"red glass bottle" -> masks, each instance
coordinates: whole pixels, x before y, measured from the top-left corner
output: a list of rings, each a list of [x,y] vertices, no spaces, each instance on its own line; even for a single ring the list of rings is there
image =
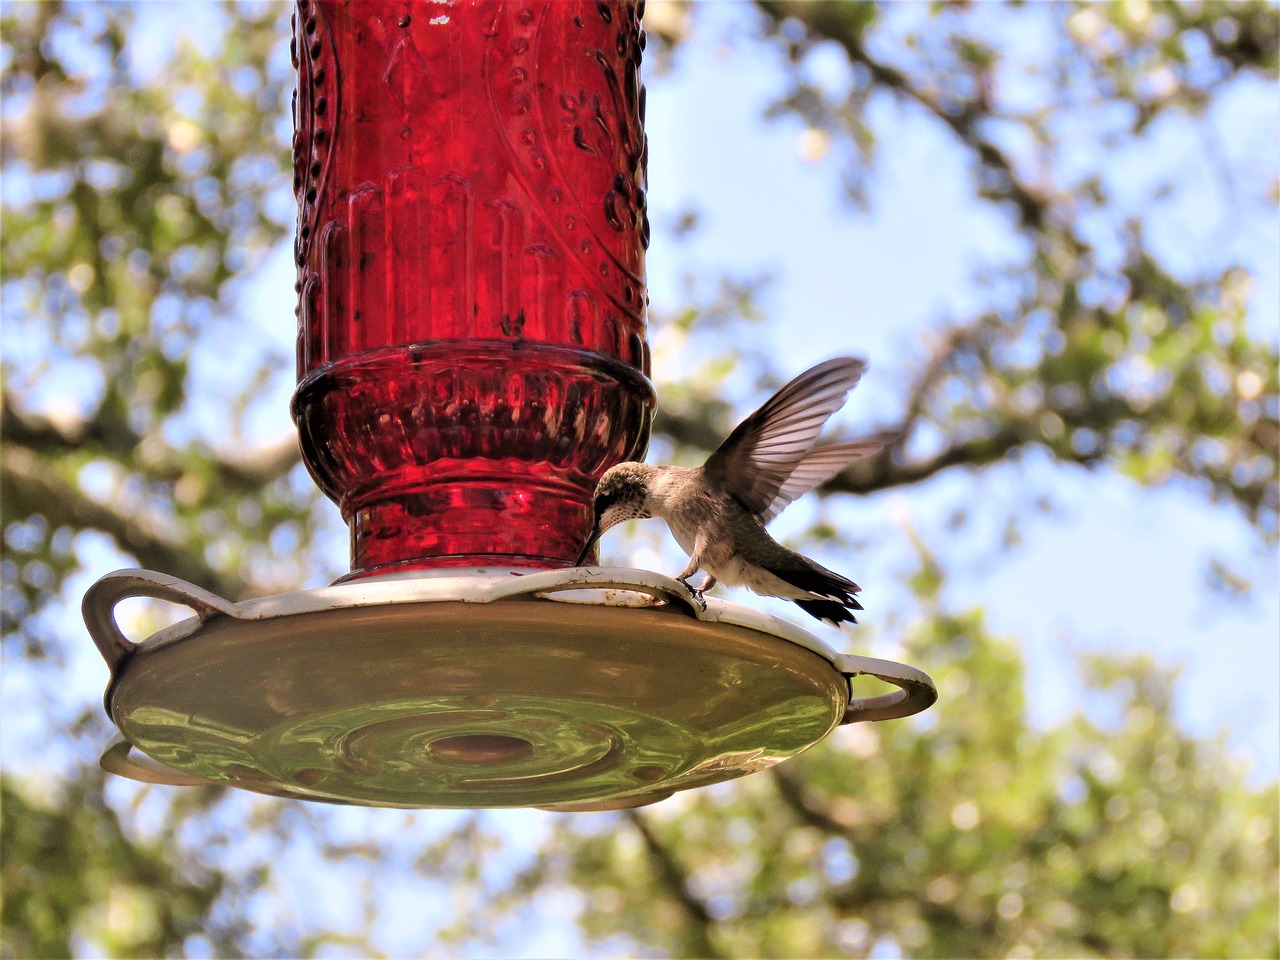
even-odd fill
[[[597,479],[611,464],[644,456],[654,402],[645,332],[644,250],[647,244],[640,5],[622,0],[300,0],[295,13],[293,55],[299,78],[295,100],[294,183],[300,209],[295,254],[299,269],[298,385],[292,407],[308,469],[351,526],[353,577],[417,568],[482,565],[559,566],[571,564],[591,529],[590,496]]]

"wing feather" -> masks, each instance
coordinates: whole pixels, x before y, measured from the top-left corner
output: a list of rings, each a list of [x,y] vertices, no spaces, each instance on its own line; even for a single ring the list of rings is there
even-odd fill
[[[859,358],[844,357],[826,361],[801,374],[784,386],[738,426],[708,460],[704,468],[709,479],[734,496],[752,513],[764,515],[797,468],[810,452],[823,425],[840,407],[867,367],[866,362]]]
[[[837,474],[853,461],[875,454],[898,439],[898,432],[885,432],[862,440],[825,445],[813,448],[795,468],[779,489],[775,498],[761,516],[763,522],[768,523],[793,501]]]

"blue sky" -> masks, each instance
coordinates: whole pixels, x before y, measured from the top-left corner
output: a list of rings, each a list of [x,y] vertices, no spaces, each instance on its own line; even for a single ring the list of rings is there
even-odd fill
[[[840,650],[893,657],[894,629],[913,616],[913,598],[900,581],[912,562],[907,533],[917,531],[948,565],[947,603],[955,608],[982,605],[996,631],[1019,639],[1028,658],[1030,706],[1037,721],[1048,724],[1075,711],[1082,697],[1071,671],[1073,651],[1149,652],[1165,663],[1180,664],[1181,717],[1191,730],[1207,736],[1230,727],[1229,745],[1252,765],[1254,783],[1280,775],[1280,608],[1275,551],[1261,550],[1241,515],[1176,485],[1151,491],[1116,476],[1059,468],[1035,456],[976,475],[956,470],[923,486],[858,500],[796,503],[775,525],[779,534],[796,538],[825,509],[848,543],[822,550],[819,559],[863,583],[868,600],[867,627],[850,637],[817,629]],[[973,201],[965,160],[936,126],[887,100],[872,107],[881,132],[868,212],[855,211],[840,197],[838,152],[813,161],[814,141],[791,119],[766,124],[760,114],[784,81],[779,56],[741,40],[745,4],[700,4],[699,29],[668,74],[649,74],[650,204],[656,232],[648,269],[655,316],[680,307],[684,274],[773,277],[759,299],[767,319],[741,334],[767,347],[779,372],[789,375],[833,354],[869,355],[873,368],[838,419],[838,428],[857,433],[892,421],[927,329],[984,301],[974,268],[1016,255],[1005,214]],[[1135,195],[1160,164],[1187,180],[1186,198],[1153,216],[1174,265],[1230,255],[1241,258],[1257,276],[1251,313],[1255,329],[1274,337],[1280,305],[1280,244],[1274,216],[1240,220],[1192,131],[1173,124],[1152,130],[1152,143],[1110,165],[1118,186]],[[247,355],[293,348],[293,277],[287,241],[239,292],[240,324],[258,337],[237,340]],[[1274,174],[1278,118],[1274,93],[1265,85],[1241,84],[1211,118],[1237,165]],[[75,758],[46,749],[42,717],[59,708],[18,687],[13,672],[2,684],[6,717],[0,748],[6,766],[64,766]],[[656,521],[605,541],[603,559],[674,573],[684,558]],[[306,840],[284,862],[296,886],[278,893],[303,916],[338,906],[337,886],[314,875],[318,854]],[[57,692],[64,702],[96,702],[106,672],[69,606],[53,614],[78,644],[73,669]],[[1057,511],[1025,521],[1021,545],[1007,552],[996,547],[1009,504],[1033,489],[1051,494]],[[215,438],[226,420],[219,387],[229,360],[219,353],[216,363],[196,366],[196,383],[211,388],[191,428]],[[289,431],[290,368],[252,422],[252,439],[270,440]],[[1214,557],[1251,577],[1256,587],[1245,603],[1229,604],[1205,587],[1205,565]],[[190,6],[150,6],[139,51],[164,51]],[[322,541],[327,563],[309,585],[318,585],[345,567],[345,537],[333,511]],[[566,919],[511,955],[578,952]],[[540,837],[553,814],[505,814],[511,837]],[[654,376],[660,387],[693,364],[668,344]],[[354,832],[398,822],[388,814],[327,812],[331,825],[355,816]],[[745,377],[727,386],[742,415],[762,400]],[[690,207],[699,213],[699,227],[681,243],[665,227]],[[98,574],[126,562],[100,542],[85,549]],[[388,950],[404,952],[422,948],[418,931],[388,930]],[[735,591],[724,596],[791,617],[792,608]],[[838,84],[840,59],[825,51],[810,66]],[[946,518],[961,505],[971,512],[968,526],[950,531]],[[415,822],[428,833],[454,814],[429,814]],[[119,782],[111,795],[124,803],[137,789]],[[256,801],[246,797],[229,812],[247,812]],[[715,349],[695,336],[688,350]]]

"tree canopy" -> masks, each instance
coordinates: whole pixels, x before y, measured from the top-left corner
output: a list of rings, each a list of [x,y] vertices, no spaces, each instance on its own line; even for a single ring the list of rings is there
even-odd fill
[[[1029,718],[1021,641],[992,631],[984,609],[944,603],[946,564],[918,542],[905,583],[912,605],[886,614],[881,629],[940,683],[940,704],[912,722],[856,725],[775,770],[630,813],[571,816],[333,810],[210,788],[178,790],[107,781],[95,761],[110,724],[76,675],[86,643],[73,616],[86,585],[109,568],[136,565],[169,572],[236,601],[335,577],[335,518],[300,466],[294,436],[276,432],[293,381],[291,317],[255,315],[254,278],[291,232],[286,4],[200,5],[197,41],[156,48],[146,5],[46,3],[3,6],[3,205],[0,242],[4,350],[1,467],[6,725],[2,807],[2,957],[471,954],[526,952],[694,956],[1278,956],[1276,785],[1252,783],[1221,742],[1190,734],[1179,720],[1172,670],[1157,657],[1080,657],[1085,702],[1048,728]],[[912,497],[943,475],[1039,456],[1047,470],[1127,476],[1146,489],[1176,483],[1239,512],[1263,546],[1277,542],[1280,401],[1275,330],[1251,314],[1253,277],[1229,250],[1183,250],[1161,215],[1197,188],[1176,173],[1136,181],[1122,173],[1152,158],[1164,123],[1190,129],[1219,161],[1242,216],[1275,216],[1274,155],[1267,194],[1226,146],[1212,113],[1249,84],[1274,85],[1280,47],[1280,11],[1271,3],[891,4],[757,0],[736,15],[743,50],[779,52],[788,66],[765,117],[800,123],[840,167],[850,218],[876,201],[878,150],[896,135],[884,103],[924,120],[965,160],[973,197],[996,213],[1017,256],[977,265],[991,296],[969,316],[939,316],[910,364],[892,424],[903,435],[889,457],[857,463],[823,486],[827,507],[892,489]],[[664,390],[655,438],[682,457],[713,449],[731,421],[723,379],[735,363],[775,382],[789,375],[751,346],[757,291],[731,278],[653,307],[652,330],[735,343]],[[697,3],[649,3],[650,69],[680,71],[680,52],[704,26]],[[129,615],[144,636],[164,613],[149,605]],[[655,247],[698,226],[655,223]],[[549,926],[576,931],[555,946],[531,938]],[[817,75],[816,58],[839,61],[839,80]],[[806,536],[832,536],[822,520]]]

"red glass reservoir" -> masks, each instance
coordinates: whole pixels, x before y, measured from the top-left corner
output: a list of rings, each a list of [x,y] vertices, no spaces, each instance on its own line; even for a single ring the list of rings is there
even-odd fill
[[[614,463],[644,456],[654,402],[645,337],[645,145],[639,65],[644,42],[637,3],[588,0],[301,0],[295,13],[293,51],[297,75],[294,152],[299,282],[298,386],[292,407],[308,469],[351,526],[353,577],[416,568],[489,565],[562,566],[570,564],[591,530],[590,495],[600,474]]]

